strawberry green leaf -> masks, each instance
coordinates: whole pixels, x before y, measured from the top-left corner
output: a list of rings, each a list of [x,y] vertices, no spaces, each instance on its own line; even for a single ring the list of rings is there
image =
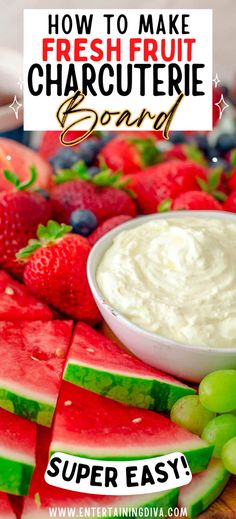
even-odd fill
[[[166,212],[171,210],[172,200],[169,198],[161,202],[158,206],[158,212],[163,213],[161,212]]]
[[[12,172],[9,170],[4,170],[3,173],[6,179],[7,180],[11,183],[12,183],[17,189],[20,184],[20,181],[16,174]]]
[[[217,199],[219,201],[224,202],[226,200],[227,196],[224,192],[216,190],[211,194],[215,197],[213,198]]]
[[[16,174],[8,170],[4,170],[4,174],[5,178],[15,186],[17,190],[25,190],[29,187],[34,184],[37,177],[37,171],[35,167],[36,166],[31,166],[30,169],[30,179],[24,182],[20,182],[20,180]]]
[[[231,164],[234,166],[236,166],[236,149],[233,149],[231,153]]]
[[[160,151],[157,147],[154,139],[152,138],[143,139],[139,138],[128,138],[129,142],[135,145],[137,148],[141,156],[141,159],[142,167],[147,167],[156,164],[162,160],[162,155]]]
[[[208,192],[209,187],[207,182],[202,179],[203,178],[197,177],[196,179],[199,186],[202,190],[203,191]]]
[[[37,231],[38,240],[34,239],[29,240],[28,245],[24,248],[19,251],[16,255],[17,259],[25,260],[31,256],[36,250],[43,246],[55,243],[56,241],[64,236],[72,230],[72,227],[64,224],[59,224],[57,221],[49,220],[46,226],[39,224]]]
[[[37,249],[41,247],[41,245],[40,241],[34,240],[29,240],[29,241],[28,245],[24,248],[23,248],[16,254],[16,258],[20,260],[24,260],[31,256]]]
[[[211,193],[211,190],[215,190],[218,186],[220,182],[222,173],[222,168],[216,168],[214,169],[213,169],[208,178],[208,185],[210,189],[210,191]]]
[[[206,161],[203,154],[195,145],[183,144],[183,149],[187,158],[188,159],[201,165],[206,165]]]

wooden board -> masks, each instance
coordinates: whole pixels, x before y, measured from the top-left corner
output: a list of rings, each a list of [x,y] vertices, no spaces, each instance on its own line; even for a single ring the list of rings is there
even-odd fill
[[[204,513],[200,514],[199,519],[236,519],[236,477],[232,477],[228,484],[226,488],[218,500],[209,507]]]

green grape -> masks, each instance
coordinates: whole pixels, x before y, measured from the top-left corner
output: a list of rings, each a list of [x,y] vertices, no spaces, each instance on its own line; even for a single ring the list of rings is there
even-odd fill
[[[229,414],[224,414],[214,418],[207,424],[202,433],[202,439],[206,441],[214,447],[213,456],[218,458],[221,456],[221,452],[224,445],[232,438],[236,435],[236,416]]]
[[[206,425],[215,415],[215,413],[210,412],[202,406],[197,395],[189,395],[181,398],[175,403],[171,410],[171,420],[181,426],[187,429],[191,432],[200,436],[203,430]]]
[[[199,389],[199,395],[200,401],[203,406],[210,411],[218,413],[227,413],[236,410],[236,370],[221,370],[212,373],[208,375],[204,378],[200,384]]]
[[[235,475],[236,475],[236,437],[230,439],[224,446],[222,450],[222,460],[225,467],[228,471]]]

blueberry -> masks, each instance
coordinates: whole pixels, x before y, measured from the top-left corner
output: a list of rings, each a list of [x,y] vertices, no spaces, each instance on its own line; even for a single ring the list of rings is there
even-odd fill
[[[218,149],[213,147],[209,147],[206,152],[206,155],[209,162],[211,166],[217,166],[218,162],[220,159],[220,154]]]
[[[107,143],[114,139],[117,136],[116,132],[112,131],[108,132],[105,132],[101,137],[101,141],[103,146]]]
[[[88,169],[88,173],[90,177],[94,177],[96,175],[101,171],[98,167],[94,166],[93,166],[89,168]]]
[[[73,149],[66,147],[61,149],[60,149],[56,155],[49,159],[49,161],[55,171],[59,169],[64,169],[71,168],[78,160],[77,152]]]
[[[196,135],[194,137],[195,142],[198,148],[205,153],[206,153],[209,147],[207,136],[201,133],[196,133]]]
[[[37,193],[41,195],[41,196],[47,200],[50,198],[49,193],[47,190],[43,189],[37,189]]]
[[[231,134],[223,133],[218,137],[216,145],[218,149],[221,153],[225,153],[236,147],[236,134],[234,133]]]
[[[70,219],[70,223],[72,227],[74,233],[79,234],[83,236],[88,236],[91,232],[95,230],[98,224],[96,216],[89,210],[76,210],[71,213]]]
[[[80,161],[80,160],[84,161],[87,166],[91,166],[94,162],[103,144],[98,140],[93,139],[90,139],[83,141],[80,145],[77,152],[77,160]]]
[[[187,141],[187,139],[184,133],[180,131],[174,131],[170,133],[170,141],[174,144],[179,144],[183,143]]]

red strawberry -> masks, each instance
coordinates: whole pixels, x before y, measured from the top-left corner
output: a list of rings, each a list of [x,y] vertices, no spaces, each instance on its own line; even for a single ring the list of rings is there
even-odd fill
[[[114,228],[132,219],[131,216],[125,215],[120,215],[108,219],[98,226],[98,227],[88,238],[88,240],[91,246],[92,246],[103,236]]]
[[[136,172],[146,167],[160,162],[160,153],[156,147],[155,142],[153,138],[148,138],[142,139],[137,137],[133,138],[117,137],[106,144],[102,149],[100,153],[100,159],[105,163],[107,167],[113,171],[121,171],[124,175]]]
[[[24,281],[32,293],[43,301],[51,305],[62,313],[74,319],[83,320],[91,324],[96,324],[100,319],[100,315],[90,290],[87,278],[86,271],[87,258],[91,249],[87,239],[75,234],[67,234],[71,229],[71,227],[49,220],[47,227],[39,225],[37,233],[38,240],[30,240],[28,246],[17,254],[17,258],[26,261],[26,265],[24,271]]]
[[[223,210],[231,212],[236,213],[236,188],[228,197],[223,204]]]
[[[137,203],[139,208],[142,213],[147,214],[154,213],[161,202],[169,198],[172,199],[184,192],[191,190],[195,190],[199,189],[197,178],[206,179],[206,171],[202,166],[190,161],[172,161],[151,167],[142,172],[134,174],[129,185],[137,198]]]
[[[60,131],[47,131],[43,133],[42,138],[40,143],[39,152],[41,156],[42,157],[47,160],[54,156],[60,148],[64,147],[63,146],[60,141],[60,137],[61,133]],[[66,139],[69,141],[74,140],[74,139],[79,137],[79,136],[83,135],[84,132],[80,131],[68,131]]]
[[[6,179],[3,174],[4,169],[9,169],[16,174],[21,182],[27,181],[29,174],[29,168],[33,165],[37,170],[37,185],[39,188],[46,189],[50,188],[52,180],[52,168],[48,163],[41,158],[39,154],[23,145],[9,139],[4,138],[0,138],[0,190],[12,190],[12,185]]]
[[[206,165],[206,162],[203,154],[196,146],[184,143],[182,144],[176,144],[174,145],[164,153],[164,156],[165,160],[175,159],[182,160],[191,160],[203,166]]]
[[[51,199],[54,218],[60,222],[70,223],[70,216],[73,211],[77,209],[86,209],[92,211],[98,219],[99,223],[114,216],[123,215],[135,216],[137,212],[135,204],[130,195],[126,190],[126,182],[121,180],[121,174],[113,174],[108,170],[101,170],[99,173],[92,177],[87,173],[87,169],[84,165],[79,163],[75,166],[76,169],[62,172],[61,176],[57,176],[56,181],[60,183],[51,190]],[[66,180],[72,178],[82,179],[80,180]]]
[[[37,228],[40,223],[46,224],[51,214],[51,208],[50,203],[39,194],[28,191],[22,189],[29,187],[33,184],[36,172],[32,169],[32,176],[29,182],[24,184],[19,182],[19,180],[13,173],[5,172],[6,178],[12,182],[11,185],[15,187],[15,191],[4,191],[0,192],[0,266],[14,275],[21,277],[23,266],[18,263],[15,258],[16,252],[27,244],[28,240],[35,237]]]
[[[172,208],[174,210],[222,210],[222,205],[207,192],[199,191],[189,191],[184,193],[179,196],[173,201]]]

